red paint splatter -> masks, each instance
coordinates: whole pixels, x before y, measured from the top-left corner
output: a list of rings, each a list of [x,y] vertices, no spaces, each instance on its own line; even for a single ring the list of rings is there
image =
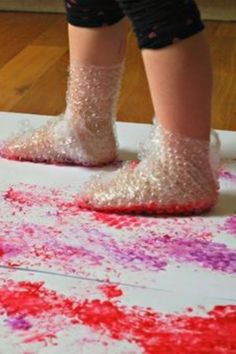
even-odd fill
[[[147,227],[152,225],[155,221],[155,225],[157,223],[153,218],[153,220],[149,218],[132,216],[126,215],[110,214],[99,212],[93,212],[92,214],[92,218],[97,221],[102,223],[110,227],[112,227],[119,230],[120,229],[131,229],[138,228],[143,226]]]
[[[28,192],[16,190],[16,189],[12,187],[8,189],[5,194],[4,197],[5,200],[13,203],[17,203],[23,205],[29,206],[33,206],[35,203],[41,205],[43,201],[38,195],[36,199],[32,192]]]
[[[15,205],[22,206],[20,207],[26,206],[30,207],[35,206],[39,207],[44,206],[54,206],[59,207],[65,203],[62,198],[63,196],[62,191],[54,189],[32,185],[25,185],[23,184],[18,187],[20,188],[11,187],[5,192],[4,197],[5,200]]]
[[[51,322],[52,318],[59,317],[62,321],[63,317],[69,319],[72,325],[82,324],[90,327],[98,333],[108,335],[115,340],[125,340],[135,343],[147,354],[168,354],[172,353],[179,354],[191,354],[195,353],[216,354],[220,353],[235,354],[236,350],[236,306],[217,306],[202,317],[195,315],[190,315],[188,310],[183,314],[165,315],[155,312],[151,309],[146,309],[135,306],[128,308],[124,306],[119,306],[111,301],[102,301],[98,299],[91,300],[76,300],[59,294],[52,290],[46,289],[42,283],[18,282],[9,282],[0,289],[0,302],[1,314],[4,310],[8,316],[21,316],[35,318],[39,320]],[[44,341],[48,338],[55,339],[57,334],[53,328],[45,334],[45,327],[43,323],[38,329],[38,334],[29,338],[24,342]]]
[[[55,340],[57,338],[56,335],[45,332],[46,333],[35,335],[34,335],[24,340],[24,343],[28,343],[41,342],[46,346],[48,342],[55,345],[56,343],[52,341]]]
[[[105,294],[108,299],[112,299],[113,298],[122,296],[123,294],[122,290],[120,289],[115,285],[110,284],[106,284],[98,287],[98,289],[99,289]]]

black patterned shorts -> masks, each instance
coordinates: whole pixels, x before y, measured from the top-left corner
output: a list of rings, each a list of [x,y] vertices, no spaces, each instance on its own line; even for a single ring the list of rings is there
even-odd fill
[[[199,10],[194,0],[65,0],[67,15],[67,19],[70,24],[81,27],[96,27],[109,26],[119,22],[125,15],[129,18],[132,24],[138,40],[139,47],[154,49],[165,47],[179,40],[187,38],[203,30],[204,26],[200,14]]]

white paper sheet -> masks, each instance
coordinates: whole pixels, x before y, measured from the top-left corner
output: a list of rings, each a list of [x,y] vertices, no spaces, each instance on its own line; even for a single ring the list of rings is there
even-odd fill
[[[7,278],[14,278],[17,283],[22,280],[42,281],[51,287],[72,296],[75,288],[78,296],[84,298],[88,289],[93,289],[100,283],[110,281],[125,290],[124,305],[147,307],[153,307],[157,312],[173,314],[174,310],[183,313],[188,306],[204,306],[209,309],[217,305],[233,305],[236,301],[236,132],[219,132],[222,143],[222,157],[224,161],[221,174],[221,196],[218,204],[210,213],[200,216],[175,218],[107,215],[103,213],[80,211],[74,203],[81,187],[86,180],[99,170],[78,167],[49,165],[0,160],[0,268],[1,279],[4,284]],[[84,328],[76,329],[70,325],[55,338],[42,343],[38,340],[25,344],[24,338],[31,335],[31,328],[19,333],[9,329],[3,319],[0,340],[0,354],[3,346],[4,352],[19,353],[36,353],[40,348],[40,353],[60,353],[67,347],[75,353],[81,339],[79,353],[95,353],[93,348],[97,348],[96,353],[152,353],[150,348],[143,348],[138,341],[130,343],[125,339],[110,343],[111,338],[105,336],[109,343],[109,348],[104,346],[99,333],[84,332]],[[139,141],[144,141],[148,134],[150,126],[141,124],[118,123],[121,151],[121,159],[133,158],[136,154]],[[36,127],[44,123],[47,117],[7,113],[0,113],[0,141],[5,139],[13,133],[19,121],[28,118]],[[86,290],[78,290],[78,284],[86,284],[81,287]],[[96,338],[85,345],[85,339]],[[116,167],[101,168],[108,171]],[[54,347],[54,339],[59,347]],[[79,332],[79,339],[74,341]]]

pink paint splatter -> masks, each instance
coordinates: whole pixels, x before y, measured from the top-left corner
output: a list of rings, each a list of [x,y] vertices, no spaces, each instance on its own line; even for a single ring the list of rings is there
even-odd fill
[[[12,206],[16,206],[21,207],[21,210],[26,207],[41,207],[50,206],[59,208],[69,201],[65,198],[70,198],[71,196],[70,194],[66,195],[62,190],[56,189],[52,189],[45,187],[35,186],[37,185],[20,184],[17,188],[12,186],[5,192],[3,196],[6,201],[12,204]]]
[[[73,267],[73,258],[79,261],[84,260],[82,261],[97,266],[102,265],[103,256],[98,254],[94,251],[86,249],[87,248],[82,246],[78,247],[75,247],[63,244],[62,242],[52,242],[45,245],[34,245],[34,252],[35,256],[40,258],[41,260],[48,261],[52,260],[52,264],[58,263],[67,264],[71,263],[71,270]],[[74,272],[76,272],[76,267],[74,267]],[[65,269],[67,268],[65,265]]]

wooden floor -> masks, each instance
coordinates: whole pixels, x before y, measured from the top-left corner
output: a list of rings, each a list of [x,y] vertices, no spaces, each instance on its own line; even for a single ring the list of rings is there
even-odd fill
[[[63,111],[65,104],[64,99],[66,87],[68,58],[68,50],[65,15],[43,14],[11,13],[1,12],[0,17],[0,111],[26,112],[40,114],[57,115]],[[236,130],[236,24],[227,22],[207,22],[207,34],[210,41],[214,66],[215,80],[213,112],[213,127],[220,129]],[[142,122],[150,123],[153,115],[153,110],[143,66],[134,35],[131,33],[128,39],[127,62],[118,109],[118,119],[123,121]]]

